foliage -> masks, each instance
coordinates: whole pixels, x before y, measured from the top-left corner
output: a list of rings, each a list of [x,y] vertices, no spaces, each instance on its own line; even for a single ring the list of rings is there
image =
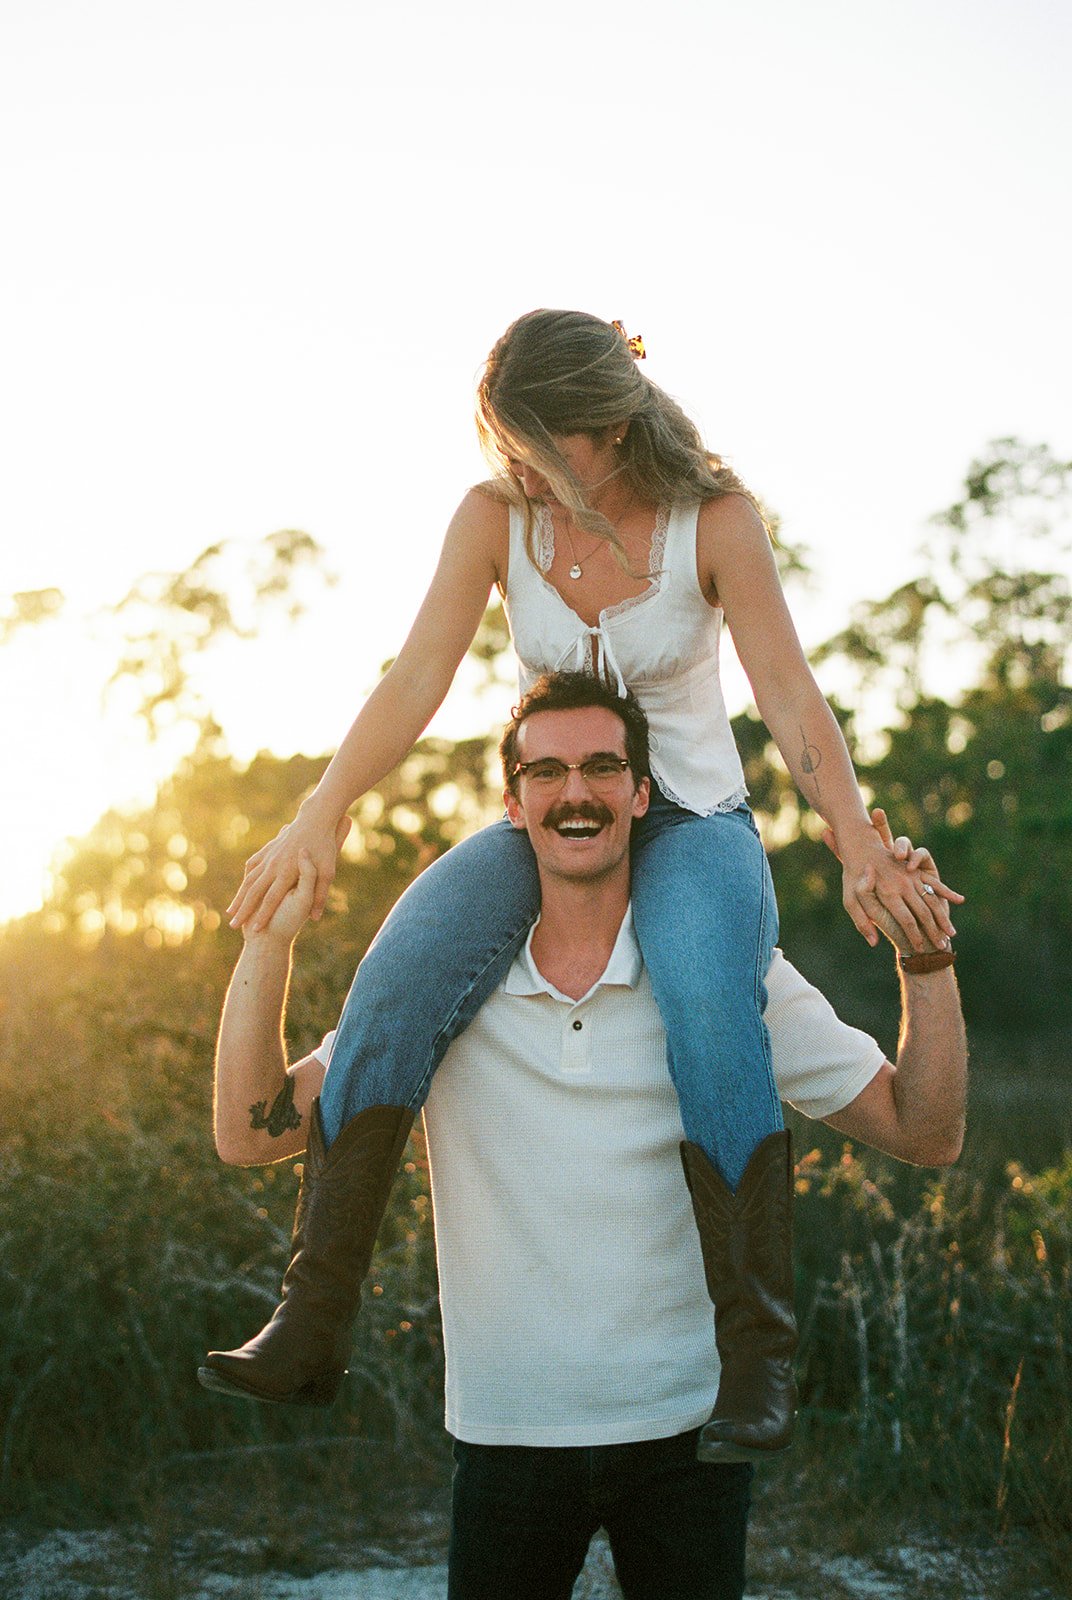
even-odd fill
[[[245,767],[235,761],[210,731],[163,785],[151,806],[137,814],[109,812],[57,863],[49,904],[39,917],[27,919],[54,931],[73,929],[90,941],[108,932],[135,936],[153,947],[179,944],[197,929],[215,930],[241,876],[246,858],[278,832],[318,780],[326,761],[302,756],[280,758],[263,752]],[[349,911],[352,949],[363,950],[395,900],[419,871],[463,835],[492,816],[501,792],[485,739],[456,742],[428,739],[421,741],[397,770],[360,801],[332,893],[335,908]]]
[[[5,1016],[1,1082],[8,1115],[0,1145],[4,1197],[0,1212],[0,1496],[11,1506],[54,1516],[57,1508],[109,1516],[146,1493],[147,1484],[194,1452],[257,1451],[277,1443],[342,1436],[413,1440],[438,1411],[442,1389],[426,1165],[416,1144],[396,1189],[369,1290],[360,1355],[340,1410],[321,1417],[213,1401],[194,1381],[204,1350],[241,1342],[272,1307],[285,1258],[297,1180],[289,1163],[255,1172],[225,1169],[215,1156],[210,1135],[212,1042],[228,966],[217,941],[201,933],[177,948],[154,949],[109,937],[87,951],[68,938],[27,929],[6,951],[6,976],[19,980]],[[343,940],[335,946],[332,1004],[337,1007],[351,958]],[[313,1030],[308,1008],[325,1003],[315,986],[295,999],[306,1034]],[[38,959],[46,941],[52,959],[46,972]]]
[[[825,1161],[815,1149],[797,1165],[798,1268],[805,1282],[805,1319],[798,1373],[813,1432],[852,1419],[860,1476],[876,1475],[892,1490],[907,1487],[955,1506],[986,1508],[1000,1532],[1015,1522],[1044,1528],[1050,1541],[1072,1550],[1072,1390],[1068,1360],[1072,1316],[1072,1154],[1052,1169],[1032,1176],[1013,1162],[997,1180],[968,1169],[937,1177],[896,1173],[845,1148],[840,1157]]]
[[[290,578],[312,549],[274,546],[236,600],[219,546],[185,572],[142,581],[116,611],[133,638],[120,670],[138,675],[142,713],[151,723],[169,704],[198,724],[199,742],[143,812],[107,815],[60,860],[46,910],[0,932],[0,1087],[7,1113],[0,1143],[0,1491],[11,1505],[44,1516],[113,1513],[194,1461],[235,1462],[234,1494],[255,1462],[258,1495],[285,1504],[289,1454],[311,1441],[307,1472],[339,1473],[327,1450],[358,1438],[437,1440],[442,1378],[426,1169],[415,1141],[385,1225],[352,1378],[337,1409],[323,1417],[228,1404],[201,1392],[192,1376],[204,1349],[244,1339],[275,1300],[297,1183],[290,1164],[248,1173],[221,1168],[209,1143],[213,1031],[238,943],[221,921],[246,857],[276,832],[320,776],[321,761],[262,754],[243,769],[190,689],[189,663],[219,635],[242,636],[262,604],[290,603]],[[991,1074],[986,1140],[1006,1149],[1018,1084],[1033,1124],[1060,1127],[1068,1046],[1062,1037],[1034,1081],[1024,1075],[1030,1027],[1067,1028],[1072,999],[1065,977],[1072,937],[1072,694],[1066,669],[1072,622],[1064,557],[1070,467],[1042,448],[1002,440],[968,471],[963,494],[937,521],[918,578],[861,610],[820,655],[848,664],[855,689],[836,710],[849,736],[883,687],[897,715],[859,764],[862,779],[902,829],[931,845],[946,878],[964,891],[957,964],[970,1022],[1009,1031]],[[1069,1340],[1072,1156],[1007,1167],[970,1142],[963,1168],[936,1178],[857,1156],[820,1135],[798,1170],[802,1378],[808,1439],[857,1493],[927,1489],[1002,1531],[1016,1523],[1067,1556],[1072,1485]],[[389,907],[420,868],[498,809],[493,738],[454,744],[426,739],[358,808],[325,921],[300,942],[288,1026],[292,1054],[309,1050],[336,1016],[356,963]],[[887,1039],[896,1019],[888,959],[868,950],[841,910],[839,876],[758,719],[746,714],[734,722],[752,796],[773,853],[785,947],[851,1019]],[[0,622],[3,638],[57,612],[58,591],[12,598]],[[502,611],[491,610],[476,644],[479,668],[493,682],[505,642]],[[953,702],[934,691],[935,654],[959,651],[967,679]]]
[[[1018,690],[1003,686],[969,691],[955,707],[935,698],[918,701],[903,726],[890,732],[884,754],[859,766],[860,777],[902,831],[930,846],[946,879],[968,897],[956,911],[958,972],[969,1021],[1010,1031],[1067,1024],[1072,1013],[1072,993],[1066,979],[1072,929],[1072,690],[1035,680]],[[785,946],[816,981],[836,984],[837,994],[858,996],[857,1012],[865,1017],[886,985],[885,965],[856,934],[840,908],[840,880],[824,847],[802,832],[772,856]],[[776,779],[768,779],[760,804],[796,808]]]
[[[6,599],[0,617],[0,644],[6,644],[22,629],[48,620],[58,615],[63,609],[65,602],[62,592],[58,588],[51,587],[40,590],[16,592]]]
[[[1072,694],[1067,675],[1072,609],[1067,565],[1072,467],[1042,447],[1001,439],[969,469],[962,497],[935,520],[924,573],[882,600],[859,608],[850,627],[816,653],[820,661],[838,658],[856,675],[852,709],[835,707],[852,747],[855,721],[885,688],[900,710],[893,724],[856,762],[861,782],[889,813],[896,830],[930,846],[947,881],[968,897],[957,913],[958,967],[969,1020],[1011,1030],[1053,1026],[1072,1017],[1072,992],[1065,978],[1072,941]],[[761,725],[744,715],[734,725],[757,811],[772,848],[785,945],[818,982],[836,971],[839,998],[847,988],[858,996],[861,1016],[876,1003],[875,960],[840,912],[839,882]],[[970,665],[975,675],[954,701],[928,687],[938,657],[945,666]]]
[[[226,638],[250,639],[274,609],[293,622],[306,608],[300,592],[303,573],[330,585],[336,579],[325,567],[323,550],[308,533],[288,528],[268,535],[251,549],[240,548],[233,540],[209,545],[184,571],[144,573],[112,611],[124,627],[124,645],[111,679],[112,686],[127,679],[136,688],[136,709],[152,736],[166,723],[181,717],[204,727],[211,721],[190,676],[194,657]]]
[[[297,1185],[292,1163],[246,1171],[221,1167],[209,1138],[212,1036],[234,949],[207,932],[159,949],[110,933],[88,948],[75,936],[26,925],[0,945],[8,1004],[1,1023],[0,1088],[8,1114],[0,1141],[0,1488],[8,1506],[42,1518],[115,1516],[207,1461],[224,1498],[255,1468],[259,1495],[284,1503],[296,1450],[309,1486],[338,1472],[342,1440],[400,1440],[418,1458],[440,1438],[442,1371],[427,1174],[420,1141],[413,1142],[381,1237],[344,1398],[325,1415],[232,1404],[199,1390],[193,1373],[205,1350],[247,1338],[275,1301]],[[1069,1350],[1072,1254],[1072,1155],[1039,1172],[1025,1164],[1002,1168],[971,1146],[962,1172],[922,1174],[847,1149],[822,1129],[823,1155],[800,1145],[797,1239],[805,1448],[838,1460],[863,1492],[930,1493],[930,1504],[992,1528],[1027,1527],[1054,1549],[1067,1549],[1072,1486]],[[354,959],[346,917],[331,914],[301,949],[288,1027],[292,1050],[308,1049],[342,1000]]]
[[[938,661],[948,673],[951,657],[972,663],[971,681],[982,689],[1020,688],[1035,680],[1054,686],[1064,680],[1072,637],[1072,596],[1066,564],[1071,546],[1072,463],[1058,459],[1045,445],[1030,445],[1015,439],[998,439],[968,468],[962,497],[932,519],[932,533],[922,553],[925,571],[880,601],[858,605],[848,628],[819,648],[815,661],[840,658],[856,670],[858,700],[885,684],[903,712],[927,697],[927,681]]]

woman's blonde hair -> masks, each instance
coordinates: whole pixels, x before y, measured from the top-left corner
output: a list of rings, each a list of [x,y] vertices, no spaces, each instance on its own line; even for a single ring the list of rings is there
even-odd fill
[[[520,456],[544,476],[578,528],[609,540],[626,570],[629,564],[614,527],[606,517],[587,504],[583,487],[554,443],[554,437],[582,433],[595,437],[616,426],[628,424],[619,447],[621,480],[637,494],[660,504],[687,499],[707,500],[731,493],[744,494],[763,516],[762,509],[734,472],[705,447],[697,428],[677,403],[640,371],[627,339],[612,324],[582,312],[540,309],[522,316],[507,329],[489,354],[479,387],[476,420],[482,448],[495,474],[491,488],[524,509],[526,544],[531,558],[536,559],[533,508],[510,466],[510,458]]]

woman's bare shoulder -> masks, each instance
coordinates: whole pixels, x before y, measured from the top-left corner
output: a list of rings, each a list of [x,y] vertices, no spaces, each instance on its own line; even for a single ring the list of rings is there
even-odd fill
[[[453,514],[444,542],[443,559],[448,569],[479,570],[482,582],[485,576],[493,583],[502,584],[505,580],[509,546],[509,502],[495,491],[495,485],[478,484],[468,489]]]
[[[494,541],[507,536],[509,528],[509,500],[493,481],[475,485],[467,490],[456,510],[452,522],[452,529],[463,530],[470,538],[474,535]]]
[[[769,542],[769,534],[762,516],[753,501],[745,493],[727,492],[701,502],[698,515],[698,533],[717,538],[758,538]]]
[[[697,520],[696,549],[697,575],[701,590],[710,605],[715,606],[723,604],[728,578],[734,569],[741,570],[757,562],[764,569],[771,561],[770,535],[763,518],[753,502],[744,493],[730,492],[702,501]]]
[[[490,478],[472,486],[468,493],[480,496],[497,505],[508,507],[512,500],[510,488],[503,480],[496,478]]]

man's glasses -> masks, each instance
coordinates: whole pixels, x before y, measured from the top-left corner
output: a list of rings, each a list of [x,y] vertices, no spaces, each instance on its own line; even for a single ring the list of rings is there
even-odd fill
[[[596,755],[578,763],[566,763],[556,758],[545,758],[517,764],[513,774],[526,776],[530,783],[541,791],[549,793],[556,791],[564,785],[570,771],[577,770],[588,786],[594,789],[606,789],[615,785],[630,765],[628,759],[605,755]]]

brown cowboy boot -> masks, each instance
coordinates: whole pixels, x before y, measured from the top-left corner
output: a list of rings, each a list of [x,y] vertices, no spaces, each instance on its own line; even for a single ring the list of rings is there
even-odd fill
[[[766,1136],[752,1154],[735,1194],[698,1145],[685,1141],[680,1150],[698,1227],[708,1290],[715,1309],[716,1340],[721,1362],[721,1376],[714,1412],[700,1432],[696,1455],[701,1462],[759,1461],[787,1448],[792,1440],[797,1396],[792,1367],[797,1338],[794,1315],[791,1234],[793,1167],[790,1132],[783,1130]]]
[[[204,1387],[226,1394],[273,1403],[328,1405],[334,1399],[346,1370],[352,1326],[392,1183],[414,1119],[409,1108],[389,1106],[370,1107],[346,1124],[329,1150],[325,1146],[318,1099],[311,1111],[310,1134],[296,1211],[291,1260],[283,1280],[281,1303],[262,1332],[236,1351],[209,1353],[197,1376]]]

